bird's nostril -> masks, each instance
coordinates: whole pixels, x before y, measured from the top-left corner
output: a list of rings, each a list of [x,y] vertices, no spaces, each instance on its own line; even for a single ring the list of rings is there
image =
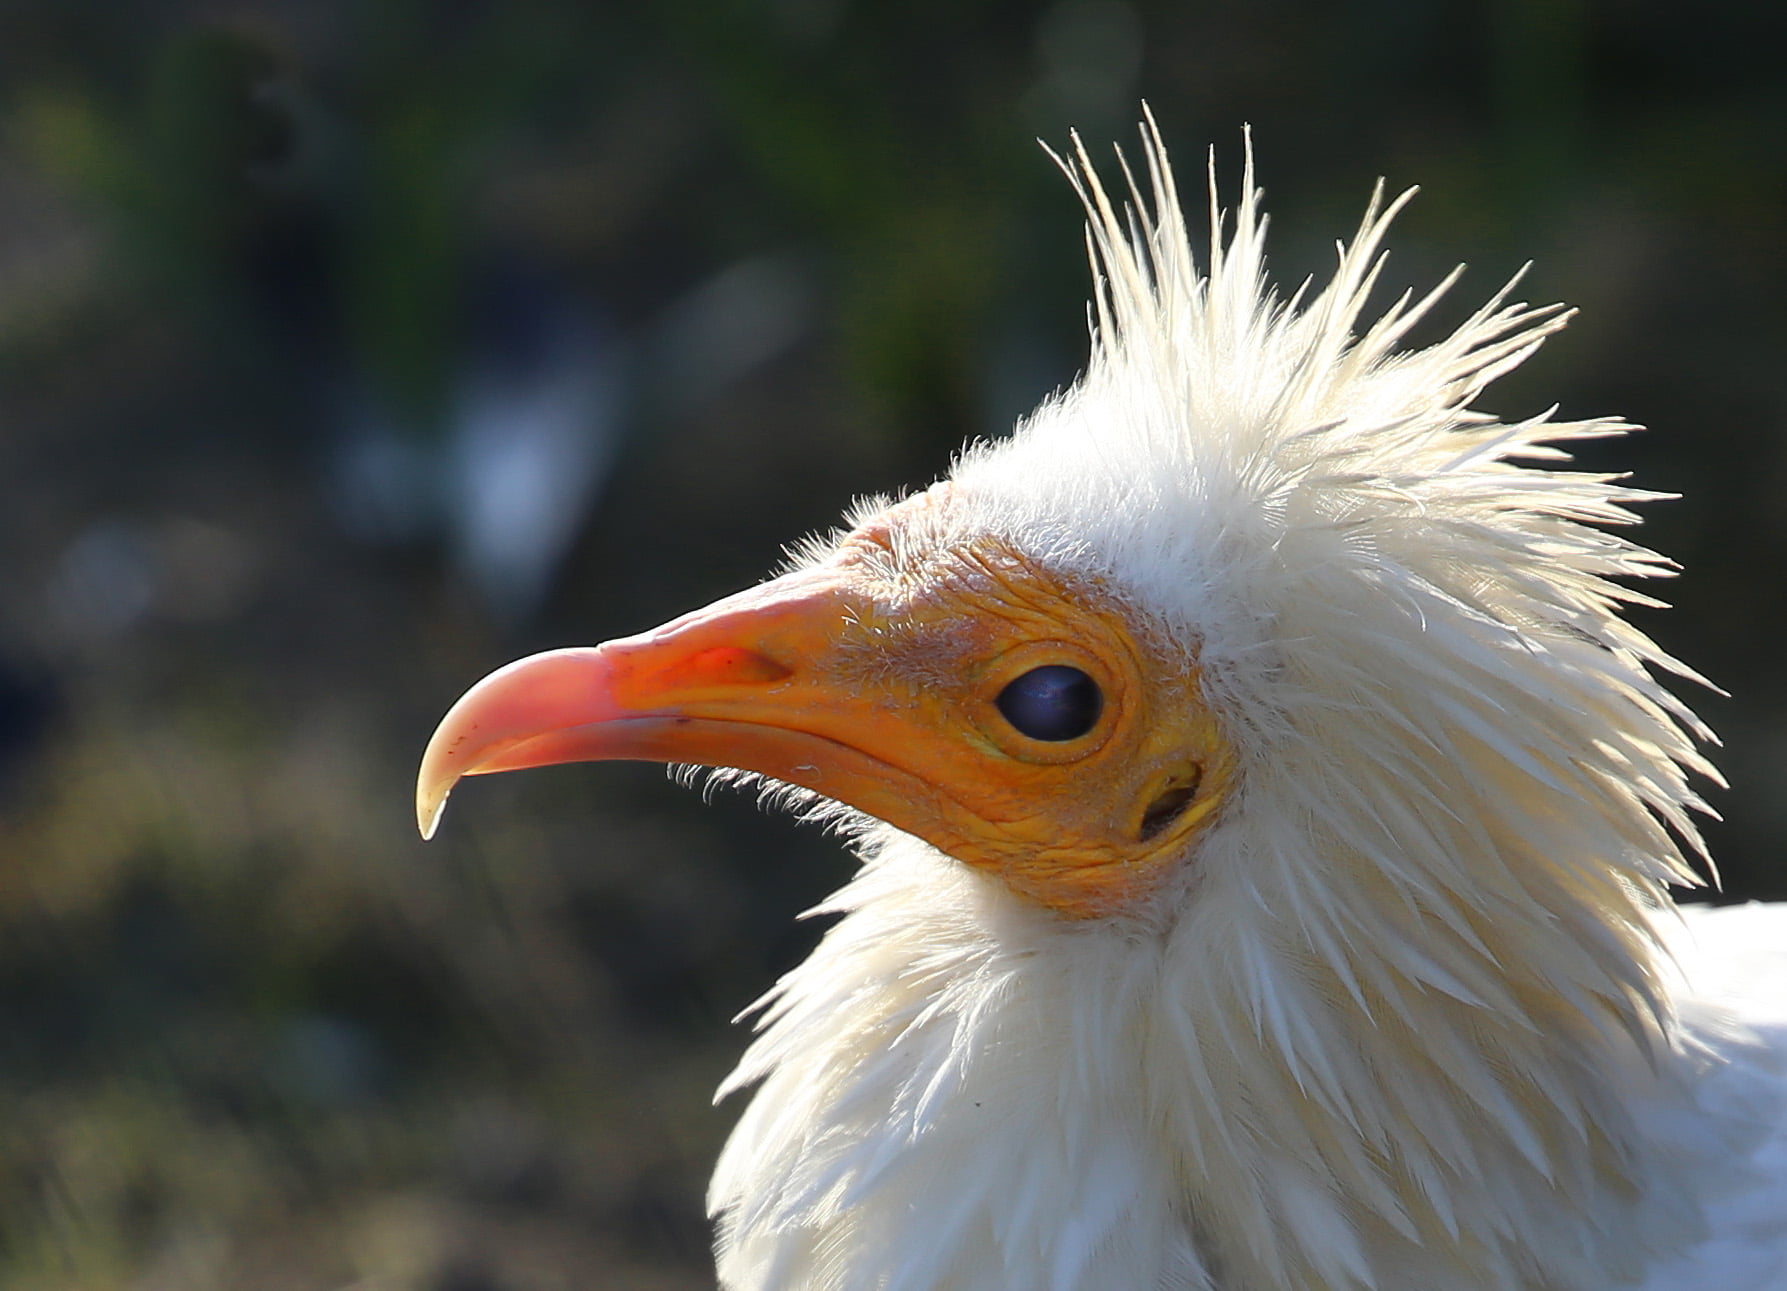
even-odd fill
[[[1195,798],[1202,779],[1202,767],[1192,766],[1189,778],[1175,778],[1153,801],[1144,812],[1138,832],[1138,841],[1147,842],[1157,836],[1182,814]]]

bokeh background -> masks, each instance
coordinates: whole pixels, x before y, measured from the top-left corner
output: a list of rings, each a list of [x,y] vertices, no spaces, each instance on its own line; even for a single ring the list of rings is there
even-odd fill
[[[1487,402],[1504,413],[1622,414],[1655,429],[1589,455],[1685,500],[1651,507],[1644,536],[1687,566],[1647,628],[1733,694],[1697,700],[1727,741],[1711,839],[1731,895],[1787,897],[1787,592],[1787,80],[1787,7],[1723,0],[1693,6],[1560,0],[1145,3],[1141,0],[405,1],[0,3],[0,1118],[0,1285],[20,1291],[526,1291],[711,1287],[699,1194],[732,1111],[707,1101],[743,1040],[728,1024],[818,933],[793,917],[847,874],[838,845],[724,796],[707,808],[650,766],[573,767],[464,785],[436,843],[414,837],[410,777],[432,723],[467,683],[519,653],[635,631],[753,580],[855,495],[934,479],[963,438],[996,434],[1083,361],[1086,281],[1075,201],[1033,139],[1131,140],[1144,96],[1190,171],[1211,142],[1233,192],[1243,122],[1254,124],[1281,281],[1323,270],[1377,177],[1425,189],[1398,229],[1388,291],[1472,264],[1451,319],[1532,258],[1525,294],[1582,305],[1582,317]]]

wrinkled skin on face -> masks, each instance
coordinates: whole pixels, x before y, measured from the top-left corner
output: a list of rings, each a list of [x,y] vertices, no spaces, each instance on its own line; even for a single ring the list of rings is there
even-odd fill
[[[1096,580],[1049,571],[994,537],[933,542],[935,509],[949,506],[946,487],[889,508],[848,534],[827,557],[639,636],[534,656],[493,673],[454,705],[431,741],[418,783],[418,816],[427,834],[458,777],[578,760],[643,759],[745,769],[812,790],[917,835],[960,862],[996,873],[1016,892],[1072,919],[1131,911],[1156,889],[1218,806],[1231,776],[1232,757],[1202,699],[1195,665]],[[1039,739],[1013,723],[1012,684],[1044,668],[1072,670],[1078,695],[1095,697],[1068,726]]]

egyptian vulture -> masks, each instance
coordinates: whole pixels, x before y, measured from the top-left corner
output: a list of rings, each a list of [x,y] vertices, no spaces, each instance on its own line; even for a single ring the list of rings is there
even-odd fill
[[[775,578],[636,637],[521,659],[472,687],[428,745],[417,792],[426,834],[458,777],[582,759],[643,759],[712,767],[846,829],[862,869],[825,907],[844,917],[757,1006],[756,1038],[722,1092],[753,1090],[711,1183],[721,1285],[731,1291],[1575,1291],[1787,1288],[1787,917],[1762,906],[1683,916],[1667,889],[1697,883],[1701,724],[1662,679],[1695,677],[1619,614],[1667,561],[1618,533],[1646,493],[1568,466],[1558,444],[1630,430],[1619,420],[1498,419],[1475,404],[1569,316],[1498,295],[1426,348],[1399,348],[1457,277],[1368,314],[1386,229],[1407,198],[1373,201],[1326,285],[1283,296],[1268,287],[1251,157],[1231,228],[1211,192],[1209,247],[1198,264],[1166,152],[1150,120],[1141,168],[1113,198],[1078,144],[1066,169],[1086,206],[1096,288],[1086,372],[1001,439],[968,445],[944,480],[900,500],[870,499]]]

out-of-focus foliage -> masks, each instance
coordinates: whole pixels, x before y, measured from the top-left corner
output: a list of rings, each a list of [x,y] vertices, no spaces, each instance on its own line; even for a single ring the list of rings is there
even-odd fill
[[[516,1291],[710,1286],[699,1192],[730,1113],[705,1101],[742,1039],[724,1025],[817,935],[791,918],[844,875],[836,844],[726,800],[704,809],[649,767],[572,768],[463,787],[440,840],[424,849],[410,825],[410,775],[433,721],[468,682],[519,652],[637,630],[760,576],[785,542],[831,521],[851,495],[926,482],[964,437],[994,433],[1074,372],[1083,351],[1085,275],[1073,199],[1031,139],[1127,140],[1146,96],[1188,170],[1208,142],[1233,192],[1243,122],[1253,123],[1283,281],[1320,271],[1377,177],[1425,186],[1397,236],[1386,287],[1429,283],[1460,257],[1473,262],[1459,309],[1534,258],[1523,292],[1582,305],[1581,320],[1493,396],[1498,410],[1625,414],[1656,431],[1592,454],[1686,500],[1652,509],[1645,535],[1688,567],[1655,633],[1737,696],[1702,703],[1728,740],[1713,843],[1732,893],[1787,897],[1787,682],[1783,682],[1787,313],[1787,10],[1726,0],[1693,9],[1526,0],[1189,5],[1120,0],[586,4],[583,0],[78,2],[0,5],[0,1168],[0,1285],[25,1291]]]

